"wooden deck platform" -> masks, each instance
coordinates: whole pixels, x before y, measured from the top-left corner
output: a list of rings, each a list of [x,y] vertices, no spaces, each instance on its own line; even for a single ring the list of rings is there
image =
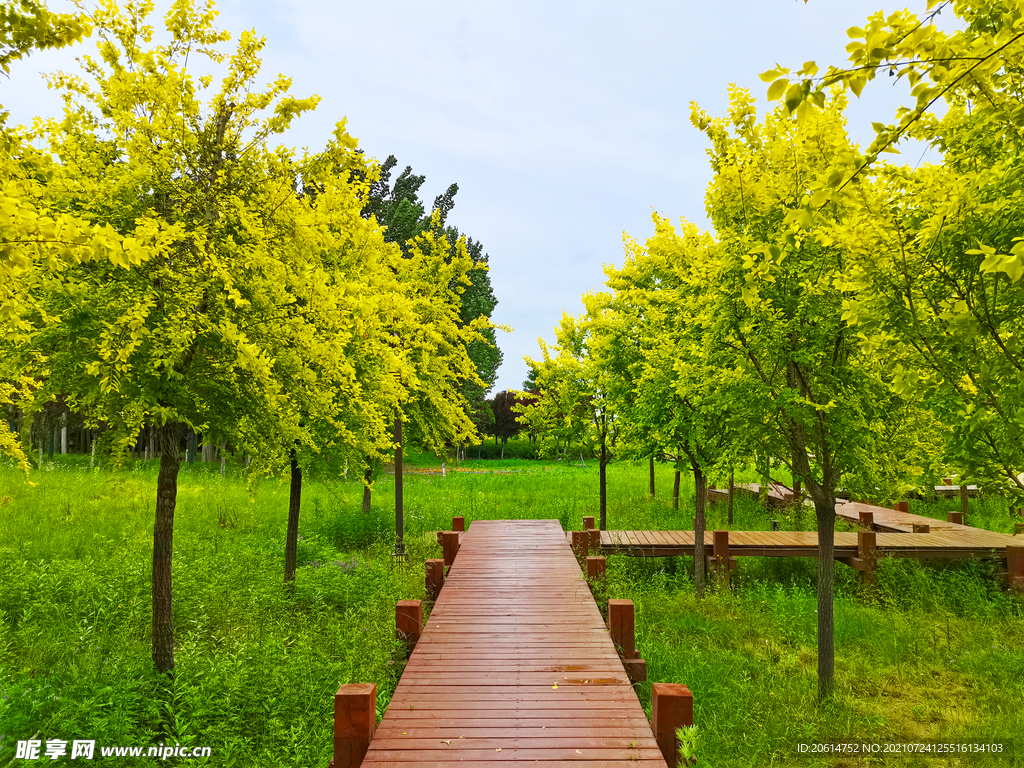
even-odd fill
[[[458,553],[383,718],[370,743],[362,764],[432,768],[451,765],[463,768],[493,768],[513,762],[543,762],[545,767],[571,763],[576,768],[629,768],[667,768],[664,759],[559,522],[551,520],[477,521],[461,537]]]
[[[961,558],[975,556],[1005,555],[1006,546],[1024,544],[1022,538],[976,529],[966,532],[908,533],[877,533],[876,548],[879,556],[909,557],[922,559],[935,558]],[[617,553],[657,557],[694,555],[694,531],[601,531],[601,549],[603,554]],[[730,556],[785,557],[816,557],[818,549],[818,532],[744,532],[730,531],[728,540]],[[835,532],[835,554],[837,559],[858,556],[858,534],[854,532]],[[705,532],[705,545],[710,555],[713,545],[713,531]]]
[[[928,525],[931,532],[967,533],[981,530],[965,525],[862,502],[837,499],[835,509],[837,517],[859,524],[861,512],[871,512],[874,518],[873,525],[874,529],[881,532],[904,533],[912,533],[915,525]],[[765,501],[768,506],[778,508],[789,506],[793,503],[793,494],[791,489],[775,482],[766,490]],[[761,489],[760,483],[747,483],[733,486],[736,492],[754,496],[759,496]],[[709,489],[709,501],[721,502],[728,498],[728,491],[723,489]],[[813,503],[806,498],[801,502],[813,509]],[[948,486],[957,490],[958,486]]]

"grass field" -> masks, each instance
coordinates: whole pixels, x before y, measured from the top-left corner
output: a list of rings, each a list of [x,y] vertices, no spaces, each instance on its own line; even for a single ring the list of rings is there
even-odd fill
[[[423,560],[441,555],[431,532],[449,526],[451,518],[552,518],[578,530],[585,515],[596,515],[597,468],[523,460],[468,462],[463,468],[488,471],[408,476],[405,489],[408,565],[393,566],[393,481],[378,481],[371,514],[360,512],[361,485],[338,478],[307,480],[304,488],[297,586],[292,598],[281,587],[288,484],[265,480],[251,495],[236,466],[222,479],[218,465],[182,465],[175,528],[174,593],[177,636],[176,675],[168,681],[150,674],[150,565],[157,465],[91,470],[85,457],[58,457],[33,474],[33,488],[12,468],[0,467],[0,766],[31,764],[13,758],[18,739],[95,739],[98,765],[326,766],[330,756],[332,696],[341,682],[376,682],[382,712],[394,690],[402,657],[394,636],[394,601],[423,597]],[[741,559],[732,592],[693,599],[690,558],[643,559],[609,557],[608,595],[637,603],[637,642],[652,681],[685,682],[695,694],[700,766],[860,765],[851,760],[798,760],[795,745],[800,740],[1010,739],[1024,735],[1024,601],[1008,596],[985,561],[935,565],[883,560],[875,594],[863,594],[854,571],[837,564],[836,643],[838,696],[824,709],[815,704],[815,563],[808,559]],[[680,511],[670,506],[671,468],[658,466],[658,499],[647,498],[647,467],[616,464],[609,469],[609,528],[691,528],[692,490],[684,475]],[[209,746],[209,759],[99,758],[99,746],[144,746],[157,744]],[[1004,501],[972,499],[972,524],[1013,531]],[[773,516],[753,501],[738,500],[733,530],[765,530]],[[911,511],[941,517],[959,501],[913,502]],[[977,759],[929,760],[927,765],[984,765]],[[724,527],[724,508],[712,507],[708,528]],[[814,524],[810,513],[801,521],[782,519],[784,529]],[[637,687],[642,703],[650,706],[650,682]],[[411,462],[427,469],[437,463],[414,455]],[[915,766],[920,757],[884,762]]]

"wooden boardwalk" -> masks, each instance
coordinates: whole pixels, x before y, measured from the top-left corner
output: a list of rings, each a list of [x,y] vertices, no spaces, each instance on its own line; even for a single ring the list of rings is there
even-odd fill
[[[642,768],[668,768],[559,522],[551,520],[477,521],[462,535],[458,553],[363,762],[423,768],[457,765],[463,768],[497,768],[510,762],[544,762],[544,768],[563,763],[578,768],[622,768],[639,763]]]
[[[880,556],[923,558],[962,558],[974,555],[991,556],[992,552],[1003,553],[1008,545],[1023,544],[1022,538],[971,528],[969,533],[953,532],[908,534],[904,533],[877,533],[876,550]],[[602,554],[618,553],[658,557],[694,554],[694,531],[601,531]],[[728,539],[730,556],[785,557],[816,557],[818,549],[817,532],[744,532],[730,531]],[[858,532],[835,532],[835,555],[837,559],[858,556]],[[705,533],[705,545],[710,555],[713,545],[713,531]]]

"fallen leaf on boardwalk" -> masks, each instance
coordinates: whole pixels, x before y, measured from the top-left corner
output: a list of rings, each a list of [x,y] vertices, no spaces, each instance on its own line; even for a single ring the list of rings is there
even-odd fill
[[[450,746],[451,742],[450,738],[449,740],[441,740],[441,743],[444,743]]]
[[[558,687],[557,683],[556,685],[555,683],[552,687],[552,689],[557,689]]]
[[[578,749],[574,751],[578,752],[576,753],[583,754],[579,749]]]
[[[497,752],[501,752],[501,748],[496,748],[495,751]]]

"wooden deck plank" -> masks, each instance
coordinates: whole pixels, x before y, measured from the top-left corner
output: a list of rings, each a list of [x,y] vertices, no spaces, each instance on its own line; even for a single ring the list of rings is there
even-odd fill
[[[363,761],[368,765],[416,768],[457,764],[462,768],[509,766],[509,762],[570,762],[579,768],[628,768],[629,763],[642,763],[643,768],[667,768],[647,721],[564,534],[556,521],[475,521],[461,537],[460,550]],[[601,532],[603,547],[654,548],[665,545],[666,538],[651,532]]]

